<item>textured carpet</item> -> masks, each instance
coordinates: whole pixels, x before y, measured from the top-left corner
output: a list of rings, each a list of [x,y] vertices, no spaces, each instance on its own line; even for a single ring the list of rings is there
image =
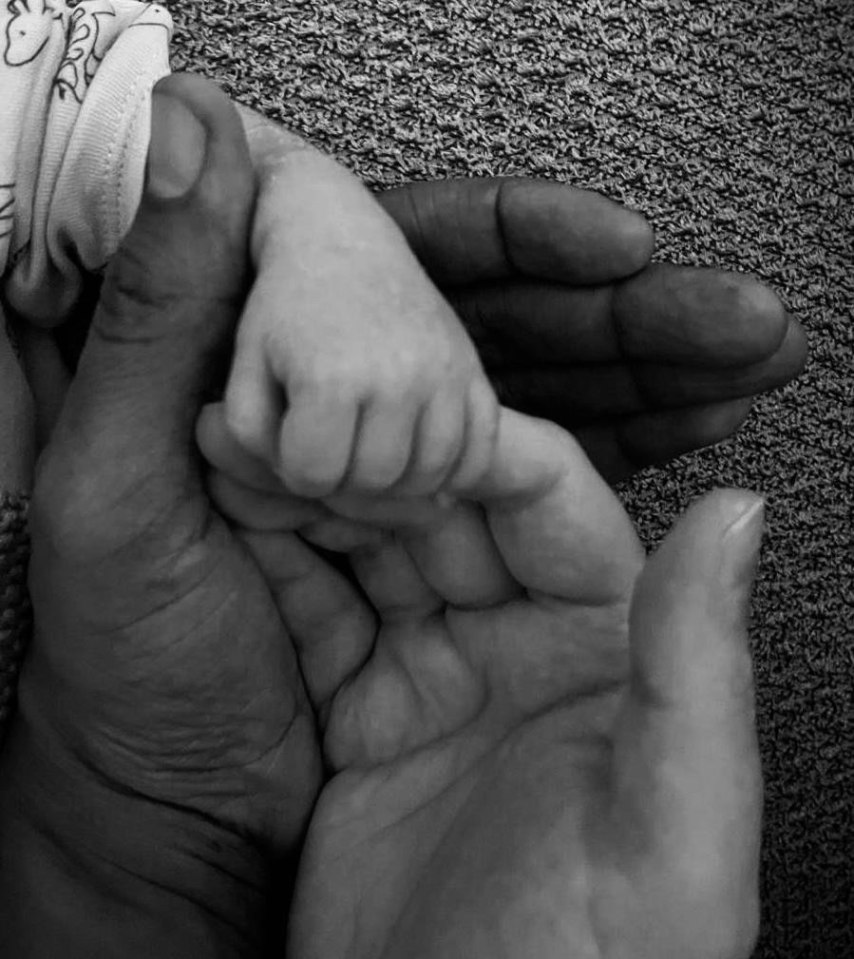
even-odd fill
[[[652,545],[691,499],[715,485],[732,484],[759,490],[769,498],[769,525],[756,601],[753,637],[758,677],[759,719],[767,784],[761,959],[837,959],[854,955],[854,716],[854,542],[852,534],[854,235],[854,1],[797,0],[793,2],[646,0],[516,0],[512,2],[404,0],[170,3],[180,25],[175,64],[216,77],[236,97],[267,112],[328,150],[375,186],[431,177],[521,173],[545,176],[595,188],[644,211],[656,225],[662,256],[679,262],[721,266],[755,274],[772,285],[807,327],[812,362],[797,384],[764,399],[734,441],[640,477],[625,494],[647,540]]]
[[[763,756],[767,782],[763,880],[763,932],[756,959],[840,959],[854,955],[854,541],[852,537],[854,230],[854,1],[798,0],[791,2],[652,0],[513,0],[501,3],[424,0],[319,0],[215,2],[171,1],[179,26],[174,64],[218,79],[235,97],[269,113],[332,153],[376,187],[429,177],[531,173],[597,189],[646,212],[657,228],[662,258],[748,271],[772,284],[808,329],[812,362],[799,382],[760,402],[747,425],[733,441],[639,477],[624,494],[647,542],[652,546],[691,499],[718,484],[759,489],[769,500],[769,525],[755,605],[754,643]],[[20,614],[0,625],[0,663],[20,646],[28,609],[21,588],[23,503],[0,503],[0,571]]]

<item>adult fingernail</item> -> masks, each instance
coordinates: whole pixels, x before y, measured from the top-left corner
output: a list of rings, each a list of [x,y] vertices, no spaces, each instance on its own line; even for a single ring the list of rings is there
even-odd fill
[[[182,100],[167,93],[159,93],[155,87],[153,98],[151,140],[149,150],[146,187],[148,193],[158,199],[167,200],[177,199],[187,194],[198,181],[206,158],[208,137],[206,128]]]
[[[723,553],[722,578],[727,586],[743,586],[748,593],[756,572],[764,527],[765,503],[764,498],[754,495],[743,503],[742,507],[723,532],[721,544]]]

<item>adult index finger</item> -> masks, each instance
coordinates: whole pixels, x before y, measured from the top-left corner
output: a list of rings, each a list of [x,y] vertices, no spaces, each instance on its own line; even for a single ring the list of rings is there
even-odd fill
[[[404,185],[379,194],[377,199],[400,227],[424,268],[436,283],[464,285],[516,276],[586,285],[611,281],[628,276],[647,266],[654,249],[654,233],[644,217],[596,193],[553,182],[522,178],[486,178],[431,181]]]
[[[582,604],[598,605],[627,599],[641,565],[643,550],[629,518],[615,494],[592,465],[580,445],[571,435],[549,421],[539,420],[502,408],[493,462],[486,476],[462,495],[482,502],[494,540],[510,573],[525,589]]]

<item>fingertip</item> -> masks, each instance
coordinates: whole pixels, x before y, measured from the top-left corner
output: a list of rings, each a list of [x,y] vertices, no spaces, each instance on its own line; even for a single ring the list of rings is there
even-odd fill
[[[288,382],[288,404],[278,431],[275,466],[277,474],[290,492],[310,498],[325,498],[338,491],[347,479],[354,457],[365,413],[364,404],[347,390],[326,389],[315,384],[304,386]]]
[[[333,495],[341,486],[343,479],[343,472],[331,471],[321,464],[315,463],[308,463],[290,455],[286,451],[288,444],[284,442],[280,446],[279,461],[276,473],[288,491],[296,496],[312,499],[325,499]]]
[[[422,458],[422,454],[436,451],[424,448],[426,422],[430,410],[417,394],[410,395],[404,390],[386,392],[381,391],[361,404],[358,426],[351,461],[345,477],[347,489],[356,493],[372,496],[425,489],[431,491],[432,464]]]
[[[190,192],[198,180],[207,157],[209,129],[183,97],[170,95],[161,89],[152,93],[151,132],[145,183],[145,193],[148,198],[164,201],[177,200]]]
[[[350,457],[327,446],[323,449],[308,447],[301,440],[299,434],[288,421],[291,417],[290,412],[282,425],[278,447],[276,474],[289,492],[294,495],[311,499],[325,499],[334,494],[343,483]]]
[[[480,484],[494,459],[501,416],[501,408],[491,384],[485,376],[480,376],[469,387],[466,408],[464,435],[461,455],[447,482],[448,488],[455,493],[463,495]]]
[[[733,313],[751,325],[747,331],[751,336],[756,357],[770,356],[781,347],[789,329],[789,316],[779,296],[769,287],[751,275],[734,275]]]
[[[729,521],[724,530],[721,540],[723,559],[722,587],[730,591],[734,603],[740,602],[743,627],[746,633],[749,600],[756,577],[765,525],[766,503],[763,497],[753,492],[738,491],[739,495],[729,514]]]
[[[566,185],[533,180],[510,179],[501,183],[497,203],[499,216],[504,224],[508,256],[519,271],[528,275],[568,282],[591,284],[627,278],[648,264],[654,249],[654,233],[642,214],[628,209],[598,193]]]
[[[447,482],[461,456],[465,431],[464,418],[458,415],[458,406],[451,398],[450,392],[437,391],[420,409],[413,418],[412,439],[409,461],[403,474],[395,486],[393,492],[395,496],[410,497],[426,497],[433,496],[440,492]]]
[[[242,479],[215,468],[208,475],[206,482],[208,494],[216,507],[232,522],[246,530],[263,531],[291,532],[326,515],[325,509],[318,502],[308,502],[287,495],[280,490],[273,491],[244,483]]]
[[[639,212],[626,207],[621,207],[622,213],[616,234],[619,238],[619,243],[622,247],[622,263],[626,276],[638,272],[647,266],[651,260],[655,250],[656,242],[656,235],[653,227],[643,214]],[[615,236],[615,246],[617,241]]]
[[[712,446],[732,437],[742,426],[750,414],[755,398],[748,396],[722,402],[653,411],[625,417],[611,428],[595,427],[587,431],[580,431],[583,444],[587,447],[587,435],[591,436],[597,455],[597,467],[609,469],[608,479],[622,479],[643,467],[666,463],[685,453]]]
[[[262,460],[271,461],[275,452],[275,432],[278,416],[268,409],[257,391],[257,384],[231,379],[226,393],[223,406],[224,425],[233,438],[243,449]]]
[[[348,554],[355,551],[378,547],[383,541],[386,534],[383,530],[357,521],[328,515],[299,528],[300,536],[306,542],[330,552]]]
[[[220,445],[225,432],[223,403],[207,403],[201,410],[195,425],[195,438],[197,446],[204,457],[211,463],[215,449]]]
[[[800,375],[806,366],[809,356],[808,340],[804,328],[795,317],[787,313],[785,317],[785,328],[781,344],[777,352],[778,370],[783,383]]]
[[[173,98],[186,104],[196,117],[212,129],[223,119],[223,114],[233,115],[240,121],[235,107],[225,92],[214,82],[197,74],[177,72],[160,79],[153,88],[153,95]]]
[[[656,263],[616,286],[613,299],[613,316],[623,354],[646,362],[659,360],[669,363],[683,363],[703,369],[744,369],[753,364],[762,364],[777,353],[788,336],[800,329],[772,290],[752,276],[715,269],[682,267],[669,263]]]
[[[247,204],[243,191],[250,193],[254,188],[246,138],[235,106],[224,92],[208,79],[193,74],[174,74],[160,80],[152,90],[151,131],[143,197],[150,202],[189,200],[215,204],[221,211],[230,206],[243,212]],[[230,180],[230,190],[223,190],[219,181],[225,172]]]
[[[748,606],[762,537],[764,506],[762,496],[742,489],[716,489],[691,505],[649,560],[635,590],[630,619],[636,692],[645,701],[682,712],[725,718],[734,708],[752,704],[752,669],[747,638]]]
[[[735,487],[714,489],[693,503],[678,521],[655,555],[661,554],[662,560],[670,563],[684,582],[695,581],[715,589],[729,583],[724,573],[734,555],[727,555],[728,547],[737,542],[748,550],[755,537],[755,529],[760,530],[764,498],[756,492]]]

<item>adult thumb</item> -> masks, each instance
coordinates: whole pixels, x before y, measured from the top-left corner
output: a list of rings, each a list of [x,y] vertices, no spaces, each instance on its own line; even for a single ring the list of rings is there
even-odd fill
[[[631,680],[614,756],[619,817],[647,847],[655,850],[655,860],[666,865],[666,875],[680,888],[673,893],[709,907],[708,915],[731,916],[730,931],[740,940],[750,940],[756,919],[761,803],[761,776],[755,722],[752,668],[748,642],[748,609],[762,535],[764,502],[753,494],[736,490],[717,490],[691,506],[647,564],[636,585],[630,617]]]
[[[166,458],[190,458],[194,422],[206,394],[222,373],[222,365],[247,286],[249,233],[255,194],[254,178],[242,125],[235,109],[219,88],[200,78],[182,74],[160,81],[153,93],[151,142],[142,197],[135,221],[106,274],[99,303],[63,414],[66,431],[70,429],[79,445],[96,445],[101,462],[117,462],[129,474],[164,469]]]

